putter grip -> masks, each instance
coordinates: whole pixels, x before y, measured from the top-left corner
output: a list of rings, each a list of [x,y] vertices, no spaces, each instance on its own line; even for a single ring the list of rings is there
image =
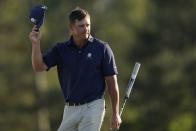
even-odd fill
[[[128,86],[125,96],[128,100],[131,90],[132,90],[132,87],[136,78],[137,75],[141,64],[137,62],[136,62],[132,73],[131,76],[130,80],[129,81]]]
[[[131,76],[132,79],[135,79],[137,75],[141,64],[137,62],[136,62]]]

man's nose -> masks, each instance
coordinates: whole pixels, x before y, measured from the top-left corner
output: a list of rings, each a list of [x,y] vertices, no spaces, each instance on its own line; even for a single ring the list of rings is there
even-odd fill
[[[84,31],[87,32],[88,30],[88,26],[85,25],[84,27]]]

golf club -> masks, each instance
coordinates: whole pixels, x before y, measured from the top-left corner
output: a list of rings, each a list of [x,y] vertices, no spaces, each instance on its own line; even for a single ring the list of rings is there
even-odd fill
[[[130,78],[128,84],[124,97],[122,103],[120,112],[120,116],[121,116],[124,108],[127,100],[129,97],[134,83],[139,70],[141,64],[137,62],[136,62],[133,70]],[[117,131],[117,129],[112,130],[115,131]]]

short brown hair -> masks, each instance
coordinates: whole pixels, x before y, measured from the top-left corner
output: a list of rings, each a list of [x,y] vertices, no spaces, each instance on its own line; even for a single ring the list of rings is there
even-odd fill
[[[89,13],[85,10],[78,7],[77,6],[74,10],[73,9],[69,15],[69,19],[70,23],[73,23],[71,24],[75,23],[76,20],[80,20],[79,21],[83,19],[87,16],[88,16],[90,17]]]

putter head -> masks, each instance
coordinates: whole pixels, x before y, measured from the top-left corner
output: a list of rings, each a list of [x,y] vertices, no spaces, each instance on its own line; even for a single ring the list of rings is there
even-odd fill
[[[36,5],[32,7],[30,11],[29,18],[31,22],[35,25],[36,25],[38,30],[36,31],[39,31],[39,29],[43,23],[44,19],[45,11],[47,10],[47,6],[43,5]]]

